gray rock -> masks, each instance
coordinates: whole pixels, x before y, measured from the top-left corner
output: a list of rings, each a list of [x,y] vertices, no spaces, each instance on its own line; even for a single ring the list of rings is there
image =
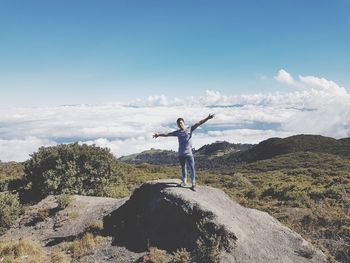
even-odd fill
[[[196,241],[202,234],[203,228],[198,226],[202,224],[207,232],[221,238],[224,243],[221,253],[221,262],[236,262],[243,263],[264,262],[268,263],[275,262],[292,263],[301,262],[327,262],[327,258],[321,251],[316,249],[298,234],[285,226],[267,213],[243,207],[231,199],[221,190],[206,186],[198,186],[196,193],[188,188],[177,187],[179,180],[160,180],[143,184],[140,188],[136,189],[134,193],[128,201],[104,219],[105,227],[114,237],[115,245],[124,246],[132,251],[144,251],[147,246],[153,246],[170,251],[183,247],[190,251],[196,248]]]

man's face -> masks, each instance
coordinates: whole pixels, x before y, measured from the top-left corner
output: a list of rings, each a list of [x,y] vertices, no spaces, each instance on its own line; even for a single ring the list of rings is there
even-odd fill
[[[182,120],[180,120],[178,124],[178,127],[181,129],[185,129],[185,122]]]

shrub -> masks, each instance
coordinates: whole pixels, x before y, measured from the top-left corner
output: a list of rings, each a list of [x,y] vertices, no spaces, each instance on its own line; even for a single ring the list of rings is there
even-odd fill
[[[167,255],[165,250],[162,250],[155,247],[151,247],[150,246],[148,255],[144,256],[143,258],[143,262],[146,263],[164,263],[168,262],[169,259]]]
[[[204,221],[200,221],[197,225],[198,229],[199,229],[201,234],[196,243],[197,243],[197,247],[195,251],[195,257],[198,262],[205,263],[215,263],[220,262],[220,257],[221,251],[223,248],[223,241],[221,236],[210,232],[208,230]]]
[[[206,263],[215,263],[220,262],[220,255],[221,251],[220,246],[221,238],[214,234],[210,235],[204,235],[200,237],[197,241],[197,245],[196,256],[199,262]]]
[[[112,183],[121,183],[121,173],[119,168],[117,159],[113,155],[108,148],[101,148],[96,146],[80,145],[77,142],[72,144],[68,144],[49,147],[41,147],[37,152],[32,154],[30,159],[25,164],[25,172],[31,185],[32,190],[43,196],[51,194],[61,194],[100,195],[104,192],[106,187]]]
[[[66,208],[73,200],[73,197],[71,195],[63,194],[59,196],[57,201],[58,205],[58,209],[62,210]]]
[[[2,234],[15,222],[16,222],[19,217],[20,212],[21,210],[21,206],[17,194],[4,193],[0,193],[0,234]]]
[[[180,248],[182,249],[179,249],[175,252],[173,253],[173,257],[171,261],[173,263],[188,263],[192,262],[190,251],[189,253],[185,248]]]

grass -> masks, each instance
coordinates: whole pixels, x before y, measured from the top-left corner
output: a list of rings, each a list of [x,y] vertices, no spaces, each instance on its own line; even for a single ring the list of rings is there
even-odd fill
[[[78,239],[73,241],[66,244],[65,249],[66,253],[70,254],[74,259],[79,259],[87,255],[92,254],[94,250],[99,244],[103,239],[104,238],[100,236],[96,236],[91,233],[88,233],[88,232],[83,235],[81,239]]]
[[[350,249],[349,243],[350,223],[350,160],[335,155],[324,153],[298,152],[278,156],[271,159],[259,161],[229,170],[225,169],[205,170],[197,172],[197,181],[199,185],[209,185],[221,189],[241,204],[248,207],[266,211],[283,223],[303,236],[325,252],[330,258],[342,262],[350,262]],[[168,178],[180,178],[180,168],[175,166],[161,166],[142,164],[134,167],[124,181],[131,190],[138,185],[149,180]]]
[[[38,242],[30,240],[25,239],[21,240],[15,241],[0,242],[0,262],[5,263],[45,263],[49,262],[54,263],[71,263],[71,258],[67,254],[59,250],[55,250],[49,253],[47,253],[44,249]]]
[[[340,262],[350,262],[350,248],[349,244],[350,228],[350,160],[337,155],[325,153],[299,152],[276,156],[270,159],[263,160],[233,168],[222,167],[222,169],[202,170],[197,170],[197,181],[199,185],[209,185],[223,190],[231,197],[243,205],[261,210],[266,211],[310,241],[329,255],[331,260],[336,260]],[[125,197],[130,195],[134,189],[144,182],[157,179],[174,178],[180,179],[181,175],[179,166],[172,166],[143,164],[133,165],[121,164],[120,169],[123,175],[123,184],[112,185],[108,196],[119,197]],[[12,175],[6,178],[20,176],[20,172],[14,169]],[[92,245],[91,237],[85,237],[85,242],[88,246],[90,240]],[[76,218],[79,214],[71,214],[70,218]]]
[[[49,261],[49,257],[46,254],[41,245],[33,241],[29,240],[18,240],[20,241],[0,242],[0,261],[4,263],[24,262],[37,263],[45,263]]]
[[[59,210],[62,210],[69,206],[69,205],[74,199],[75,198],[71,195],[65,194],[63,194],[59,196],[57,200],[57,206]]]

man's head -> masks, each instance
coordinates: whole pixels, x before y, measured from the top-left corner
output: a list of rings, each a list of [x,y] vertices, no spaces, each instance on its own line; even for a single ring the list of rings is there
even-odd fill
[[[185,122],[183,118],[178,118],[177,120],[177,124],[180,129],[185,129]]]

